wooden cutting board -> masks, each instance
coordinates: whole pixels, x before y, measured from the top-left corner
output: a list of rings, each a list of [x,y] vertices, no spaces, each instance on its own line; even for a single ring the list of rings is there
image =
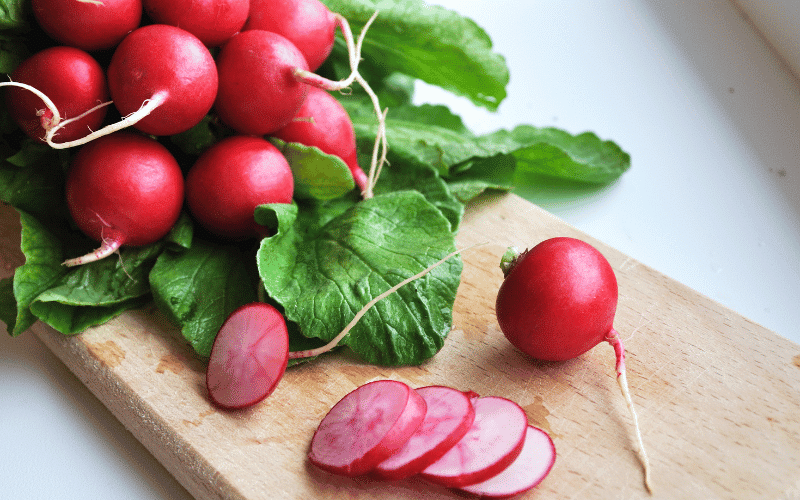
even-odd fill
[[[500,333],[494,314],[494,300],[503,276],[497,264],[507,245],[531,246],[548,237],[564,235],[586,239],[605,254],[617,273],[621,297],[615,324],[628,348],[628,378],[652,466],[653,498],[676,499],[752,498],[781,500],[800,499],[800,346],[746,319],[652,269],[591,238],[515,195],[485,195],[471,204],[458,237],[458,247],[490,241],[463,254],[465,265],[455,307],[453,330],[441,352],[423,366],[391,369],[369,366],[344,353],[330,355],[317,362],[290,368],[274,393],[261,404],[241,412],[220,411],[208,403],[204,387],[204,363],[193,355],[177,330],[153,307],[137,310],[75,337],[65,337],[39,322],[31,329],[197,499],[456,499],[462,496],[414,478],[390,484],[365,478],[347,479],[321,472],[307,462],[306,453],[314,429],[330,407],[356,386],[377,378],[400,379],[415,387],[438,383],[512,399],[523,405],[532,423],[551,434],[557,449],[557,462],[548,478],[521,498],[648,498],[635,448],[631,420],[615,380],[613,350],[605,343],[573,361],[561,363],[534,362],[514,349]],[[9,208],[3,206],[0,254],[5,275],[20,263],[18,222]]]

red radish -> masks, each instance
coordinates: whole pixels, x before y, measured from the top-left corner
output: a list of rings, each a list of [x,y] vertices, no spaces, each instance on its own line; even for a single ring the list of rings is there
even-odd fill
[[[157,23],[177,26],[195,35],[205,44],[210,47],[220,46],[232,36],[241,30],[247,20],[250,7],[250,0],[144,0],[144,9],[152,20]]]
[[[168,150],[154,139],[129,132],[119,132],[99,139],[82,147],[75,156],[69,169],[66,182],[66,199],[71,214],[79,229],[88,236],[103,244],[93,253],[64,262],[68,267],[98,260],[110,255],[123,245],[140,246],[152,243],[166,235],[178,219],[183,204],[184,184],[180,167]]]
[[[229,315],[218,332],[211,350],[206,376],[206,384],[210,399],[217,405],[229,409],[243,408],[256,404],[272,393],[285,372],[288,360],[288,330],[282,314],[270,304],[256,302],[242,306]]]
[[[294,183],[290,166],[278,149],[263,138],[244,136],[232,136],[219,141],[203,153],[189,170],[186,177],[186,198],[189,210],[199,223],[214,234],[233,240],[266,235],[266,227],[256,224],[253,212],[258,205],[272,203],[291,203],[294,189]]]
[[[360,386],[342,398],[327,414],[320,423],[312,439],[308,456],[312,463],[326,471],[347,476],[355,476],[367,473],[380,463],[402,448],[424,419],[426,408],[425,400],[405,383],[391,380],[378,380]]]
[[[11,82],[4,82],[0,85],[10,86],[6,93],[6,105],[10,115],[29,137],[45,143],[45,136],[62,117],[74,118],[94,109],[87,115],[65,126],[58,131],[57,138],[63,141],[70,141],[86,135],[101,125],[106,115],[105,108],[93,109],[110,98],[104,71],[96,60],[84,50],[65,46],[57,46],[44,49],[23,61],[11,75]],[[36,93],[19,85],[24,84],[35,88]],[[51,101],[46,104],[40,94]]]
[[[306,58],[310,71],[315,71],[328,57],[333,47],[337,20],[337,16],[318,0],[251,0],[250,14],[243,30],[264,30],[279,34],[290,40]]]
[[[628,389],[625,367],[624,346],[613,324],[618,298],[618,286],[613,269],[604,256],[591,245],[575,238],[560,237],[548,239],[517,256],[511,250],[503,259],[504,280],[497,295],[496,314],[501,330],[512,344],[535,359],[554,361],[568,360],[580,355],[605,340],[615,348],[617,379],[634,421],[639,450],[645,471],[645,484],[650,491],[649,464],[640,433],[637,418]]]
[[[309,86],[307,97],[292,121],[272,135],[286,142],[293,142],[316,147],[325,153],[339,157],[347,164],[359,189],[363,192],[367,187],[367,176],[358,164],[355,133],[352,122],[346,110],[335,98],[326,91],[317,87]]]
[[[218,88],[218,76],[214,61],[208,49],[198,38],[186,31],[173,26],[155,24],[139,28],[127,36],[119,45],[112,56],[107,72],[110,93],[116,107],[122,115],[131,115],[135,117],[134,127],[148,134],[160,136],[176,134],[187,130],[200,122],[212,107]]]
[[[249,30],[235,35],[223,45],[217,57],[219,80],[219,90],[214,107],[217,113],[224,123],[241,133],[252,135],[263,135],[272,133],[289,123],[296,114],[306,97],[308,85],[295,78],[295,69],[308,70],[308,66],[302,54],[290,41],[281,35],[261,30]]]
[[[129,33],[140,26],[142,14],[142,0],[77,0],[73,1],[55,0],[32,0],[32,7],[35,18],[44,31],[59,43],[89,51],[113,48]]]
[[[528,425],[527,417],[523,409],[516,403],[504,398],[493,396],[487,396],[474,399],[473,403],[475,414],[473,425],[463,437],[439,459],[421,472],[421,476],[431,481],[447,487],[460,487],[484,481],[498,474],[512,463],[517,457],[522,449]]]
[[[372,474],[381,479],[398,480],[418,473],[440,458],[461,439],[472,426],[475,416],[475,412],[469,395],[452,388],[441,386],[429,386],[415,390],[426,401],[427,411],[422,423],[403,448],[378,465]]]
[[[483,498],[507,498],[524,492],[536,486],[548,475],[554,464],[556,456],[556,452],[553,442],[547,433],[530,425],[527,430],[522,450],[517,458],[505,469],[494,477],[482,482],[462,487],[462,490],[479,496]]]

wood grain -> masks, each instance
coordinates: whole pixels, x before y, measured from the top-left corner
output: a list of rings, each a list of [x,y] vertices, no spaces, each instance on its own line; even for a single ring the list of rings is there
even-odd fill
[[[503,276],[497,264],[507,245],[530,246],[550,236],[567,235],[583,238],[601,249],[614,267],[621,288],[616,325],[628,348],[628,378],[651,462],[655,498],[790,500],[800,498],[800,347],[648,267],[591,238],[515,195],[485,195],[471,204],[458,237],[459,246],[486,243],[463,254],[465,265],[456,302],[453,330],[441,352],[423,366],[389,369],[366,365],[344,352],[289,369],[273,395],[254,408],[236,412],[220,411],[209,404],[204,387],[204,362],[196,358],[177,330],[153,307],[133,311],[78,336],[66,337],[38,322],[31,329],[171,472],[198,499],[458,499],[460,495],[414,478],[389,484],[365,478],[345,479],[316,470],[305,458],[312,433],[328,409],[346,393],[372,378],[395,378],[416,386],[443,384],[513,399],[524,407],[531,422],[552,434],[558,455],[554,469],[540,486],[520,498],[651,498],[644,488],[641,465],[635,452],[631,422],[614,377],[612,347],[603,344],[575,360],[562,363],[535,362],[514,349],[500,333],[494,314],[494,299]],[[5,276],[20,263],[18,227],[4,206],[0,251]]]

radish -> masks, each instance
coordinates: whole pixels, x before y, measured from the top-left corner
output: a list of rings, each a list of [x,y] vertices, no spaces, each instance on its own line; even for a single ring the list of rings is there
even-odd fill
[[[517,403],[504,398],[493,396],[474,398],[473,404],[475,415],[472,426],[462,438],[438,460],[423,470],[420,475],[430,481],[449,487],[461,487],[484,481],[498,474],[511,464],[520,453],[523,446],[528,425],[527,417],[524,411]]]
[[[334,14],[323,4],[318,0],[250,0],[250,14],[243,30],[264,30],[279,34],[290,40],[300,51],[304,56],[308,64],[310,71],[315,71],[326,60],[333,48],[336,28],[342,17]]]
[[[79,229],[92,239],[101,242],[101,247],[88,255],[68,260],[63,265],[72,266],[102,259],[118,250],[122,245],[141,246],[157,241],[167,234],[178,219],[183,204],[184,184],[180,167],[168,150],[154,139],[129,132],[119,132],[99,139],[81,148],[74,157],[68,172],[66,182],[66,199],[69,210]]]
[[[367,473],[380,463],[402,448],[423,421],[426,411],[426,401],[405,383],[392,380],[378,380],[360,386],[343,397],[323,418],[313,436],[308,456],[311,463],[329,472],[349,476],[355,476]]]
[[[415,390],[426,401],[427,411],[422,423],[403,448],[376,466],[372,474],[380,479],[398,480],[420,472],[438,459],[458,442],[471,427],[475,417],[475,412],[468,394],[449,387],[439,386],[428,386]]]
[[[189,170],[186,177],[186,199],[189,210],[197,221],[209,231],[224,238],[235,240],[266,235],[266,228],[255,223],[254,212],[258,205],[272,203],[291,203],[294,189],[294,183],[290,166],[278,149],[266,140],[258,137],[233,136],[221,140],[204,152]]]
[[[626,375],[624,346],[613,324],[618,298],[618,286],[613,269],[604,256],[591,245],[575,238],[559,237],[546,240],[519,255],[512,249],[504,256],[502,265],[505,278],[498,292],[496,303],[496,315],[502,332],[512,344],[535,359],[551,361],[561,361],[571,359],[584,353],[602,341],[608,341],[615,349],[617,379],[633,419],[640,455],[645,471],[645,486],[651,491],[648,461],[628,387]]]
[[[197,124],[211,110],[218,88],[218,76],[214,61],[209,51],[197,37],[186,31],[173,26],[155,24],[139,28],[127,36],[116,49],[111,59],[107,72],[110,93],[116,107],[122,115],[129,115],[134,127],[148,134],[159,136],[172,135],[185,131]]]
[[[554,464],[556,456],[556,451],[552,440],[547,433],[533,426],[528,425],[522,450],[517,458],[504,470],[486,481],[462,487],[461,490],[477,495],[483,498],[507,498],[524,492],[536,486],[548,475]]]
[[[293,142],[316,147],[325,153],[339,157],[346,163],[352,174],[356,184],[362,192],[366,190],[368,178],[358,163],[355,133],[352,122],[347,112],[339,102],[325,90],[311,86],[308,90],[308,95],[293,119],[285,126],[272,135],[286,142]]]
[[[32,0],[32,9],[37,22],[47,34],[59,43],[89,51],[113,48],[130,32],[139,27],[142,16],[142,0],[78,0],[74,1],[54,0]]]
[[[152,20],[157,23],[177,26],[193,34],[209,47],[215,47],[221,45],[232,36],[241,30],[247,20],[250,7],[250,0],[144,0],[144,9]]]
[[[6,93],[6,105],[10,115],[29,137],[45,143],[47,134],[55,125],[56,117],[82,117],[60,129],[57,138],[64,141],[71,141],[83,136],[100,127],[106,115],[106,108],[95,108],[99,104],[108,101],[109,95],[104,71],[96,60],[84,50],[65,46],[54,46],[36,53],[21,63],[11,75],[11,82],[1,82],[0,86],[10,86]]]
[[[217,64],[219,76],[219,90],[214,107],[222,121],[240,133],[252,135],[263,135],[272,133],[289,123],[296,114],[306,97],[308,86],[295,77],[295,68],[307,70],[308,66],[302,54],[290,41],[281,35],[261,30],[250,30],[235,35],[223,45],[217,57]]]
[[[282,314],[274,307],[268,304],[256,302],[241,306],[228,316],[215,338],[210,355],[206,376],[206,384],[210,399],[218,406],[231,409],[243,408],[258,403],[272,393],[285,372],[288,360],[288,330]]]

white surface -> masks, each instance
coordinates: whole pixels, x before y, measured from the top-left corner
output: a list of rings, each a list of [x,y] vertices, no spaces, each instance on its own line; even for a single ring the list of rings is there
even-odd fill
[[[734,0],[740,9],[744,12],[756,28],[771,45],[776,52],[789,66],[795,75],[800,76],[800,28],[800,3],[796,0]]]
[[[438,2],[472,17],[491,34],[497,51],[506,55],[512,76],[508,98],[497,114],[485,113],[462,100],[421,88],[421,98],[450,104],[476,132],[487,132],[521,123],[560,127],[574,133],[590,130],[623,146],[632,156],[632,169],[618,182],[603,189],[533,190],[527,197],[577,227],[763,325],[800,343],[800,105],[800,85],[728,0],[677,3],[654,0],[620,1],[447,0]],[[82,385],[29,333],[15,339],[0,334],[0,440],[3,452],[0,497],[12,499],[189,499],[189,495]]]

